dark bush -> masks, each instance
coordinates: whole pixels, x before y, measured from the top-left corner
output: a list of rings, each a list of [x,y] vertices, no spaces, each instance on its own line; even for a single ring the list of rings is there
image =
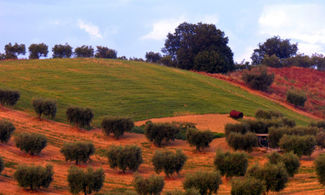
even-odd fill
[[[187,159],[186,155],[180,150],[177,150],[176,153],[167,150],[165,151],[156,151],[152,159],[153,167],[154,165],[155,172],[159,174],[162,171],[164,171],[167,177],[168,177],[174,173],[176,172],[178,174],[183,167]]]
[[[322,149],[325,148],[325,132],[323,131],[319,131],[316,136],[317,145],[321,147]]]
[[[29,59],[39,59],[41,57],[46,57],[48,53],[48,46],[46,44],[42,43],[38,44],[31,44],[28,49],[29,49],[29,54],[30,52]]]
[[[4,163],[1,157],[0,158],[0,175],[1,173],[4,169]]]
[[[94,115],[91,109],[87,108],[71,107],[67,109],[66,113],[68,122],[71,124],[78,126],[80,128],[90,128],[90,124],[92,119],[93,119]]]
[[[286,152],[292,152],[298,155],[299,156],[306,155],[310,156],[314,150],[317,143],[315,137],[315,136],[306,135],[306,136],[286,135],[285,135],[280,139],[279,144],[280,148]]]
[[[20,93],[18,91],[8,90],[0,89],[0,101],[1,105],[12,106],[14,106],[16,104],[20,97]]]
[[[230,117],[235,119],[239,119],[244,117],[244,114],[241,112],[235,110],[231,110],[230,115]]]
[[[160,53],[157,52],[157,53],[150,51],[151,52],[146,52],[145,59],[146,57],[146,62],[154,63],[158,63],[162,57]]]
[[[17,180],[19,186],[23,187],[24,188],[29,188],[32,190],[37,190],[41,188],[41,187],[48,188],[53,179],[53,167],[50,165],[46,165],[46,167],[36,166],[27,166],[23,165],[25,166],[19,166],[17,170],[15,171],[14,175],[14,179]]]
[[[219,172],[210,172],[200,171],[198,172],[193,173],[195,174],[187,175],[186,177],[183,184],[184,189],[193,189],[191,188],[198,190],[201,195],[206,195],[214,193],[217,193],[217,191],[219,188],[219,186],[222,182],[221,177]]]
[[[143,161],[142,156],[142,151],[140,147],[136,146],[123,146],[125,147],[119,146],[111,146],[108,151],[107,154],[108,159],[110,167],[112,168],[116,168],[116,167],[120,169],[125,173],[127,169],[131,170],[132,171],[137,171],[139,167]]]
[[[232,123],[228,123],[227,125],[226,123],[225,130],[225,134],[227,138],[231,132],[243,134],[247,133],[249,130],[249,126],[245,123],[238,123],[234,124]]]
[[[117,139],[125,133],[123,132],[130,132],[134,126],[134,122],[131,119],[127,118],[104,118],[101,124],[102,129],[104,134],[108,136],[111,133],[113,133],[115,138]]]
[[[263,181],[266,187],[266,191],[273,191],[278,192],[284,189],[288,181],[288,174],[283,164],[274,164],[266,163],[262,168],[258,166],[254,166],[249,169],[248,170],[246,176],[250,177],[254,177],[259,180]]]
[[[319,181],[322,185],[325,185],[325,154],[322,154],[320,155],[316,158],[314,162],[315,168],[316,173]]]
[[[83,46],[75,48],[74,53],[77,57],[93,57],[94,55],[94,48],[93,50],[92,46],[88,46],[84,45]]]
[[[208,130],[204,131],[200,131],[196,129],[192,128],[193,129],[188,129],[187,132],[186,136],[187,138],[187,142],[192,146],[196,146],[196,150],[199,151],[203,150],[205,148],[209,147],[209,145],[212,141],[213,140],[213,136],[212,132]]]
[[[106,48],[108,47],[97,46],[97,50],[95,56],[97,58],[109,58],[116,59],[117,57],[117,51],[116,51],[112,49]]]
[[[230,147],[231,147],[235,150],[242,150],[246,151],[251,152],[253,148],[257,146],[258,142],[257,136],[253,133],[250,132],[245,134],[235,133],[230,133],[226,140]]]
[[[23,151],[30,154],[31,155],[36,155],[40,153],[47,145],[47,138],[43,135],[38,134],[34,133],[20,133],[22,134],[18,134],[15,138],[16,147]]]
[[[281,64],[280,58],[279,58],[274,54],[270,56],[266,54],[264,57],[263,61],[262,59],[262,64],[268,66],[272,67],[277,68],[283,67],[282,62]]]
[[[60,45],[62,44],[56,45],[52,48],[53,55],[53,58],[70,58],[72,54],[72,47],[66,43],[65,45]]]
[[[105,175],[103,169],[98,169],[94,171],[92,168],[88,168],[87,171],[84,171],[80,168],[76,167],[72,166],[74,167],[70,167],[67,178],[68,182],[69,182],[70,192],[74,194],[78,194],[80,192],[84,192],[85,195],[87,194],[91,194],[93,192],[98,192],[102,187],[105,179]]]
[[[231,195],[260,195],[264,193],[265,189],[265,187],[262,181],[254,178],[252,177],[244,177],[246,178],[238,179],[232,181],[231,186],[232,186],[231,191]]]
[[[248,158],[246,154],[244,153],[237,152],[233,153],[227,152],[225,153],[219,150],[218,150],[215,157],[214,162],[216,169],[220,171],[221,175],[225,175],[226,177],[239,176],[244,176],[246,172],[246,170],[248,166]]]
[[[153,142],[156,146],[161,147],[163,141],[168,142],[171,140],[174,141],[176,137],[176,136],[179,132],[180,131],[179,128],[174,125],[166,123],[155,123],[155,124],[150,121],[146,123],[145,128],[145,134],[148,139]]]
[[[325,130],[325,120],[323,121],[311,122],[310,126],[313,127],[321,128],[321,129]]]
[[[90,142],[76,142],[74,143],[65,143],[61,149],[60,151],[64,156],[66,161],[75,161],[76,164],[79,164],[80,161],[85,163],[91,158],[89,157],[95,153],[95,149],[94,145]]]
[[[36,113],[39,117],[41,120],[42,115],[47,117],[53,119],[55,118],[57,109],[56,102],[55,100],[38,99],[34,99],[32,103],[33,106]]]
[[[3,58],[6,59],[15,59],[19,58],[17,56],[21,54],[24,55],[25,55],[26,51],[25,46],[24,44],[19,44],[15,43],[13,46],[10,42],[9,44],[6,44],[4,50],[5,48],[5,54],[3,54]]]
[[[307,99],[306,95],[296,92],[292,91],[289,91],[287,94],[287,102],[288,102],[296,106],[299,106],[304,107],[304,105]]]
[[[255,118],[262,119],[267,119],[278,118],[283,117],[283,114],[279,112],[268,110],[269,111],[262,110],[258,110],[255,114]]]
[[[282,137],[286,134],[287,130],[287,128],[270,128],[269,131],[269,138],[268,136],[269,145],[270,147],[275,148],[279,147],[279,142]]]
[[[165,195],[200,195],[199,191],[194,189],[189,189],[184,192],[179,190],[170,191],[165,193]]]
[[[9,140],[13,132],[14,132],[15,128],[13,124],[5,120],[0,120],[0,142],[3,143],[7,143]]]
[[[274,125],[278,125],[278,123],[270,120],[243,120],[242,123],[245,124],[248,129],[248,131],[255,133],[268,133],[268,128]]]
[[[148,178],[144,178],[138,175],[134,178],[133,184],[137,193],[140,195],[156,195],[160,194],[163,189],[164,185],[164,181],[163,177],[153,175]]]
[[[250,71],[245,71],[242,76],[242,80],[246,83],[247,86],[253,89],[264,91],[267,91],[273,82],[274,78],[274,74],[269,74],[267,73],[267,69],[264,67],[259,67],[255,68]]]
[[[283,163],[289,176],[292,177],[297,173],[300,166],[300,162],[298,156],[291,152],[289,153],[285,153],[285,154],[281,156],[278,152],[274,152],[268,155],[269,163],[274,164]]]
[[[167,55],[163,56],[160,60],[160,63],[166,66],[173,67],[177,66],[176,65],[176,62],[174,61],[173,60],[171,56]]]

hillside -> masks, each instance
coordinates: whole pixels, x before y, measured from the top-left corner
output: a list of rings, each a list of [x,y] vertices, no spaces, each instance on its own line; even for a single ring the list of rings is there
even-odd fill
[[[300,124],[307,124],[310,119],[294,112],[274,102],[248,92],[221,80],[208,77],[191,72],[157,65],[140,62],[103,59],[49,59],[45,60],[24,60],[0,61],[0,76],[1,88],[11,88],[21,91],[21,98],[15,108],[32,113],[31,99],[35,97],[42,97],[56,99],[58,103],[57,121],[65,122],[65,111],[68,106],[72,105],[92,108],[95,114],[94,124],[98,126],[104,115],[125,116],[138,120],[188,114],[221,113],[227,113],[233,109],[241,110],[248,116],[253,116],[257,109],[270,109],[280,111],[290,118],[295,120]]]

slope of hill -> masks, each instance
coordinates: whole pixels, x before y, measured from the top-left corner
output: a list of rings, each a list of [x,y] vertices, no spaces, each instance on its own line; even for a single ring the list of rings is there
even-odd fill
[[[42,97],[56,99],[58,103],[57,121],[65,122],[65,111],[68,106],[72,105],[92,108],[95,114],[94,124],[98,125],[104,115],[127,116],[137,120],[187,114],[222,113],[226,113],[235,108],[252,117],[257,109],[267,109],[278,110],[290,118],[294,119],[300,124],[307,124],[310,119],[294,112],[276,103],[250,93],[226,82],[187,71],[141,62],[101,59],[49,59],[45,60],[26,60],[0,61],[0,78],[1,88],[10,88],[19,90],[22,98],[14,108],[32,113],[31,99],[35,97]]]

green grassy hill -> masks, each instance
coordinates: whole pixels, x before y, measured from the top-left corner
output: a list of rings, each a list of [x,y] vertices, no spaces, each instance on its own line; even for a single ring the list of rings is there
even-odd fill
[[[135,120],[178,115],[191,113],[195,114],[212,113],[227,113],[233,109],[243,111],[245,115],[253,116],[257,109],[270,109],[280,111],[290,118],[295,120],[300,124],[306,124],[310,119],[287,109],[282,106],[258,96],[253,95],[226,82],[187,71],[151,64],[140,62],[100,59],[49,59],[45,60],[28,60],[0,61],[0,88],[9,88],[19,90],[21,94],[21,98],[15,108],[29,112],[33,112],[31,102],[33,97],[42,97],[56,99],[58,103],[57,121],[65,121],[65,111],[68,106],[72,105],[92,108],[95,114],[94,124],[98,125],[103,116],[107,115],[131,117]]]

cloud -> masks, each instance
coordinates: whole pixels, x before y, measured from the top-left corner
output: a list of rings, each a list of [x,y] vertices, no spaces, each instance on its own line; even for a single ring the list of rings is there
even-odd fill
[[[185,16],[181,16],[178,18],[163,19],[156,22],[152,24],[152,30],[147,34],[141,37],[140,39],[145,40],[156,40],[160,41],[165,39],[168,33],[172,33],[178,25],[186,21],[187,22],[195,23],[200,22],[212,24],[217,24],[219,20],[218,19],[217,15],[205,15],[201,17],[197,17],[192,19]]]
[[[279,4],[273,5],[265,6],[261,15],[258,21],[259,25],[259,32],[263,35],[271,36],[278,35],[283,38],[288,38],[298,42],[298,46],[300,51],[306,54],[311,54],[317,52],[324,52],[325,40],[325,23],[323,19],[325,17],[324,6],[316,4]]]
[[[79,28],[87,32],[91,37],[98,38],[103,38],[99,31],[99,30],[98,26],[88,23],[83,22],[85,21],[79,20],[78,19],[78,24]]]

